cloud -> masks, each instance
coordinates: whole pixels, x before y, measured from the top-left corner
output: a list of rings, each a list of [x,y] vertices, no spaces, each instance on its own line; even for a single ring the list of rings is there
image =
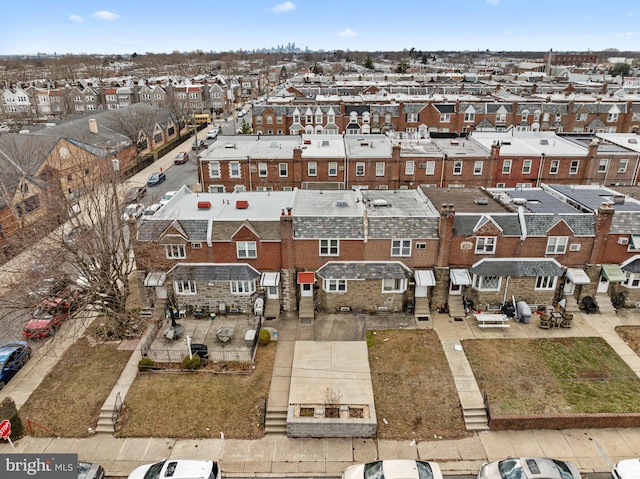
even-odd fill
[[[356,35],[358,34],[349,28],[347,28],[341,32],[338,33],[338,36],[345,38],[358,36]]]
[[[486,0],[486,3],[493,6],[498,5],[500,0]]]
[[[292,11],[296,9],[296,5],[292,2],[290,1],[287,1],[280,3],[268,9],[270,11],[273,13],[288,13],[286,12]]]
[[[120,16],[117,14],[112,12],[106,11],[97,11],[91,15],[91,18],[97,20],[112,21],[117,20]]]
[[[74,23],[81,23],[84,21],[83,17],[74,14],[70,14],[68,20]]]
[[[636,36],[640,35],[640,32],[621,32],[623,33],[619,33],[615,36],[620,37],[629,37]]]

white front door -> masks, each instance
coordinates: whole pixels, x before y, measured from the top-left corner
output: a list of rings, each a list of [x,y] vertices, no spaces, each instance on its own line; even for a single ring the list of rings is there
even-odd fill
[[[452,282],[450,282],[450,287],[449,294],[452,295],[461,295],[462,293],[462,287],[459,285],[457,285]]]
[[[565,281],[564,292],[566,295],[570,295],[574,293],[575,289],[575,284],[567,278]]]
[[[415,297],[427,297],[428,295],[428,287],[426,286],[416,286],[415,289]]]
[[[278,299],[279,297],[279,287],[277,286],[268,286],[267,289],[267,299]]]
[[[597,293],[606,293],[608,290],[609,284],[609,280],[602,275],[601,275],[599,279],[599,282],[597,288]]]
[[[312,297],[313,295],[313,284],[301,284],[301,297]]]

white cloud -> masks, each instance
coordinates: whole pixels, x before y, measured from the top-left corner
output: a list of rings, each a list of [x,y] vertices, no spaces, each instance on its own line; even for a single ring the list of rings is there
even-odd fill
[[[68,20],[75,23],[81,23],[84,21],[83,17],[74,14],[70,14]]]
[[[625,32],[621,33],[618,33],[617,36],[619,37],[623,37],[636,36],[640,35],[640,32]]]
[[[500,0],[486,0],[486,3],[493,6],[498,5]]]
[[[289,1],[285,1],[285,2],[277,4],[267,10],[271,11],[273,13],[284,13],[295,10],[296,6],[293,2]]]
[[[98,11],[91,15],[92,19],[108,21],[113,21],[121,17],[117,14],[112,12],[106,11]]]
[[[347,28],[341,32],[338,33],[338,36],[345,38],[349,37],[353,37],[357,36],[357,33],[352,30],[348,28]]]

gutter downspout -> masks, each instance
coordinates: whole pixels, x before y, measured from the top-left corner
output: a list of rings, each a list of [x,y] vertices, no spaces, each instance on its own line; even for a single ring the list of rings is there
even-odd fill
[[[348,189],[348,174],[349,170],[348,165],[348,156],[345,156],[344,161],[344,168],[343,181],[344,189]]]
[[[443,182],[445,166],[445,162],[447,158],[447,156],[445,153],[442,160],[441,176],[440,181],[440,188],[444,187],[443,186]]]
[[[249,185],[249,191],[253,191],[252,185],[252,181],[251,162],[251,157],[248,155],[247,154],[248,166]]]
[[[636,160],[636,162],[632,179],[631,184],[631,186],[635,186],[637,183],[637,179],[640,166],[640,154],[638,154]]]
[[[537,187],[539,187],[541,183],[542,172],[544,167],[545,154],[543,152],[541,155],[541,159],[539,169],[536,188]]]

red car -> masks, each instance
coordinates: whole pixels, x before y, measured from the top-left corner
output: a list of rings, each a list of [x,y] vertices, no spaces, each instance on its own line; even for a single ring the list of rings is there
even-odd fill
[[[181,152],[176,155],[174,159],[174,164],[179,165],[177,164],[182,164],[186,163],[189,159],[189,155],[188,152]]]
[[[53,335],[60,325],[69,315],[74,300],[57,297],[43,299],[41,303],[31,314],[31,318],[25,325],[22,332],[23,336],[28,339],[39,339]]]

